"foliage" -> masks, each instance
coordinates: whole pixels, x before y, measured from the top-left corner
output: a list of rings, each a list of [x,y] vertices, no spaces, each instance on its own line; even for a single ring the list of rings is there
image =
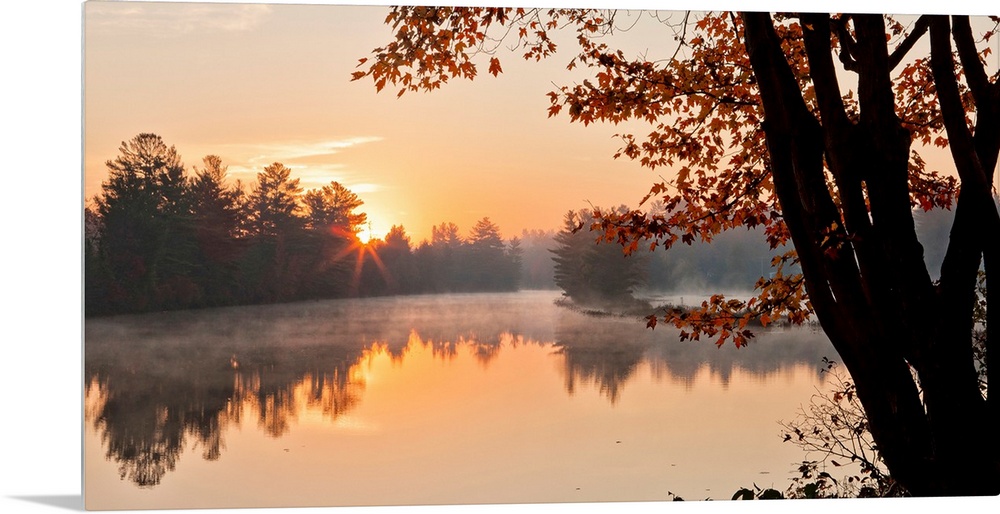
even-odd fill
[[[143,133],[120,145],[120,156],[106,162],[110,175],[102,185],[104,194],[95,199],[96,250],[91,268],[95,268],[94,281],[89,283],[91,291],[100,290],[106,294],[106,303],[113,308],[126,311],[145,309],[150,303],[172,303],[188,299],[196,293],[185,276],[191,270],[192,248],[185,240],[187,203],[184,192],[183,166],[175,149],[168,146],[155,134]]]
[[[498,226],[485,217],[474,226],[468,238],[461,238],[457,224],[446,222],[435,228],[433,242],[414,247],[402,226],[394,226],[384,239],[363,244],[356,235],[368,216],[357,210],[364,204],[357,195],[338,182],[303,192],[291,169],[276,161],[262,169],[247,193],[239,182],[227,185],[227,167],[217,155],[207,155],[191,177],[187,176],[177,151],[155,134],[141,134],[122,144],[120,156],[108,162],[109,177],[85,213],[84,251],[86,314],[92,315],[325,298],[450,291],[510,291],[518,288],[523,254],[519,239],[502,240]]]
[[[329,184],[318,189],[306,191],[302,201],[307,210],[308,226],[317,230],[340,230],[356,234],[367,221],[367,215],[363,213],[354,213],[364,202],[355,194],[338,182],[333,181]]]
[[[643,255],[624,256],[618,246],[607,244],[596,244],[600,237],[589,229],[592,223],[592,211],[583,210],[566,212],[563,229],[554,236],[555,247],[552,251],[554,264],[554,281],[575,304],[586,306],[631,306],[637,302],[632,293],[645,281]]]
[[[480,61],[494,75],[504,72],[497,51],[506,44],[531,61],[548,57],[557,50],[551,32],[572,31],[577,46],[566,68],[585,68],[591,78],[550,91],[549,116],[565,114],[574,122],[646,123],[645,136],[623,133],[619,154],[649,168],[670,171],[641,201],[660,200],[663,213],[597,211],[593,215],[605,241],[618,241],[626,252],[707,241],[734,227],[762,227],[770,247],[795,246],[772,261],[779,269],[774,278],[758,280],[755,298],[743,301],[717,295],[684,318],[672,312],[649,317],[649,327],[663,320],[682,328],[689,337],[708,336],[742,345],[750,335],[745,328],[753,318],[764,324],[781,317],[798,324],[815,314],[853,377],[876,441],[894,477],[916,495],[1000,493],[1000,440],[987,436],[985,453],[967,440],[970,427],[996,428],[1000,403],[983,396],[973,370],[972,321],[977,271],[994,269],[1000,218],[990,189],[1000,147],[1000,73],[989,76],[984,66],[1000,17],[977,20],[975,33],[969,16],[926,15],[907,20],[872,14],[726,12],[647,14],[665,25],[668,59],[633,58],[609,45],[629,14],[615,10],[406,7],[393,8],[386,20],[394,32],[391,41],[360,61],[353,80],[371,78],[377,90],[395,86],[399,93],[435,90],[452,78],[475,79]],[[938,280],[931,280],[915,230],[913,208],[953,207],[956,212]],[[949,148],[958,179],[930,169],[920,154],[924,144]],[[910,55],[918,40],[928,37],[930,55]],[[994,331],[986,331],[986,351],[996,347]],[[841,85],[845,76],[857,81],[857,87]],[[784,273],[787,265],[797,265],[802,273]]]
[[[733,495],[732,500],[752,500],[757,499],[762,500],[785,499],[784,495],[780,492],[771,488],[763,489],[755,485],[754,484],[754,489],[741,488]]]
[[[472,229],[467,241],[469,256],[468,282],[470,287],[477,289],[490,288],[500,283],[512,283],[516,285],[516,275],[520,271],[513,254],[508,253],[508,249],[500,234],[499,227],[485,216],[478,221]]]
[[[274,237],[302,223],[298,215],[300,207],[297,199],[302,190],[297,179],[291,179],[291,169],[276,161],[257,174],[257,180],[247,198],[244,215],[247,220],[250,234],[254,236]]]
[[[803,461],[799,468],[801,476],[795,479],[788,492],[790,497],[879,497],[904,495],[904,490],[892,479],[869,429],[869,423],[853,382],[832,360],[824,359],[824,371],[829,377],[830,390],[813,395],[808,406],[801,409],[796,418],[788,422],[782,422],[783,440],[799,447],[810,457],[819,456],[818,460]],[[839,482],[826,471],[832,468],[856,471]]]

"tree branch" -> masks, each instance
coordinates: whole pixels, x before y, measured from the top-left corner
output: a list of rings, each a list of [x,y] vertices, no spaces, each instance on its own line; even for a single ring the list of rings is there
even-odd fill
[[[808,294],[825,328],[836,334],[839,328],[827,325],[840,312],[833,288],[838,286],[824,262],[823,252],[815,236],[833,222],[816,209],[823,210],[827,203],[814,197],[827,191],[822,174],[823,146],[819,124],[809,111],[782,51],[769,13],[745,13],[740,14],[744,22],[745,45],[758,83],[765,121],[764,129],[770,161],[772,180],[805,275]],[[816,183],[817,178],[824,181],[821,185]]]
[[[958,83],[953,71],[954,66],[951,49],[949,23],[947,17],[935,16],[931,25],[931,67],[941,109],[943,119],[949,140],[949,146],[956,165],[963,189],[970,188],[988,192],[990,187],[974,146],[972,135],[966,122],[965,109],[961,99]]]
[[[976,49],[969,18],[968,16],[952,16],[953,24],[952,33],[966,80],[978,107],[982,102],[986,102],[990,95],[990,86],[989,79]]]
[[[839,57],[846,70],[858,72],[858,64],[854,56],[857,56],[857,46],[855,41],[847,27],[852,15],[845,14],[836,20],[832,20],[831,23],[836,30],[837,36],[840,42],[840,48]]]
[[[926,33],[929,25],[929,19],[927,15],[923,15],[919,17],[914,26],[914,31],[907,35],[903,42],[893,51],[889,58],[889,67],[890,71],[896,68],[905,56],[912,48],[917,41]]]

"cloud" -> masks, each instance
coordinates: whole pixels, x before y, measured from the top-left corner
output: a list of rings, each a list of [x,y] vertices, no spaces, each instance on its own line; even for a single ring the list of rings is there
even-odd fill
[[[157,37],[169,37],[182,36],[197,32],[239,32],[255,30],[267,19],[272,10],[270,6],[263,4],[162,3],[102,2],[88,2],[86,5],[85,20],[89,30],[106,29],[111,30],[140,32],[145,35]]]
[[[343,150],[367,143],[382,141],[380,137],[361,136],[319,141],[301,141],[249,144],[232,144],[222,145],[225,154],[230,155],[238,162],[234,162],[234,167],[258,169],[278,161],[290,168],[313,170],[309,173],[317,173],[321,170],[329,171],[342,168],[342,164],[336,162],[339,153]]]
[[[360,136],[333,140],[268,143],[251,145],[234,145],[253,149],[247,153],[261,156],[267,163],[280,162],[287,164],[294,162],[306,164],[329,162],[327,160],[342,150],[363,144],[381,141],[381,137]]]
[[[369,193],[381,190],[382,186],[368,182],[357,182],[350,176],[358,174],[351,172],[342,162],[337,162],[338,154],[343,150],[364,144],[381,141],[382,137],[362,136],[316,141],[300,141],[254,144],[235,144],[223,145],[226,149],[221,153],[231,156],[233,163],[229,168],[229,174],[248,183],[253,182],[264,167],[278,161],[291,169],[293,178],[300,178],[300,186],[306,190],[327,185],[336,180],[356,193]]]

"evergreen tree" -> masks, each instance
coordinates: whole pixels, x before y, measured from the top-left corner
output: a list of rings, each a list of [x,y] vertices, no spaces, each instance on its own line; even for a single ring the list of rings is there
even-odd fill
[[[510,289],[516,290],[520,289],[524,256],[524,250],[521,246],[521,239],[515,236],[509,240],[508,244],[505,250],[505,254],[507,265],[507,279]]]
[[[191,207],[199,256],[197,279],[204,291],[206,303],[210,305],[223,305],[235,302],[237,262],[239,254],[240,212],[243,193],[238,187],[229,187],[225,185],[227,170],[220,157],[212,154],[203,158],[204,169],[195,168],[195,175],[190,184]]]
[[[509,272],[510,268],[505,251],[505,246],[499,231],[499,227],[488,218],[484,217],[475,224],[468,239],[468,246],[467,257],[464,262],[467,273],[465,288],[476,291],[506,289],[512,286],[513,278]]]
[[[264,302],[288,300],[295,297],[302,266],[299,249],[303,234],[304,220],[298,215],[300,190],[299,179],[290,179],[291,170],[276,161],[257,174],[257,181],[251,189],[244,206],[244,216],[247,221],[249,246],[241,262],[242,296],[253,302]]]
[[[451,222],[443,222],[439,225],[432,227],[432,238],[425,260],[425,265],[429,272],[430,292],[451,292],[465,290],[467,274],[464,268],[462,256],[464,249],[465,242],[459,234],[459,229],[457,225]]]
[[[557,286],[564,290],[566,296],[576,303],[583,305],[629,305],[635,302],[633,294],[636,288],[644,283],[645,258],[639,254],[626,256],[619,245],[599,243],[599,236],[590,229],[594,219],[591,212],[582,210],[577,212],[570,211],[565,215],[563,228],[554,238],[557,247],[552,250],[554,263],[554,279]]]
[[[311,276],[305,280],[303,287],[308,296],[328,297],[359,293],[355,283],[353,263],[348,260],[364,250],[356,234],[367,219],[366,214],[354,211],[364,203],[357,195],[335,180],[328,185],[307,191],[302,198],[306,213],[305,224],[308,230],[308,241],[314,258]],[[362,289],[369,286],[362,279]],[[371,286],[382,288],[381,284]]]
[[[312,229],[339,231],[355,236],[367,220],[367,214],[353,212],[364,203],[357,195],[338,182],[332,180],[330,184],[318,189],[313,189],[306,192],[302,199],[307,211],[307,223]]]
[[[413,292],[417,289],[419,282],[419,274],[411,247],[411,239],[406,233],[404,227],[400,225],[394,225],[384,238],[384,242],[377,251],[385,267],[386,279],[390,293],[408,293]]]
[[[245,205],[246,210],[244,214],[248,221],[250,235],[274,237],[283,232],[298,228],[302,225],[302,220],[298,215],[299,206],[298,197],[302,191],[298,179],[290,179],[291,169],[276,161],[257,174],[257,182],[252,188]]]
[[[190,277],[194,256],[187,191],[183,166],[174,147],[167,147],[159,135],[143,133],[120,145],[118,158],[106,162],[110,175],[102,185],[102,193],[95,198],[96,213],[100,219],[98,258],[109,277],[107,305],[115,311],[131,311],[157,307],[172,307],[179,303],[192,301],[199,293]]]

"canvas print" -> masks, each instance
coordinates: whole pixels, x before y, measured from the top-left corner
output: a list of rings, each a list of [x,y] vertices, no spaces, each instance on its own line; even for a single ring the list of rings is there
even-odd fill
[[[998,345],[988,322],[989,273],[997,267],[997,159],[1000,147],[997,16],[669,11],[578,8],[95,2],[84,5],[84,495],[88,510],[493,504],[997,495],[1000,491],[999,403],[987,390]]]

